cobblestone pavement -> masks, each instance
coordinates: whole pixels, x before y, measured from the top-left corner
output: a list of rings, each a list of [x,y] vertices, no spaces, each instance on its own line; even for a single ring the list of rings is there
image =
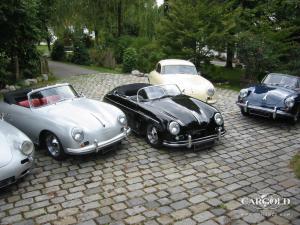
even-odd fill
[[[289,166],[290,159],[300,149],[300,125],[290,126],[281,121],[275,121],[241,116],[234,103],[238,93],[226,90],[217,90],[218,98],[217,107],[222,111],[225,118],[227,131],[225,138],[211,149],[195,152],[187,150],[152,149],[144,140],[133,135],[116,150],[105,155],[92,155],[70,158],[63,162],[54,161],[42,150],[37,150],[36,166],[32,174],[7,189],[0,192],[0,224],[81,224],[173,224],[180,225],[209,224],[300,224],[300,196],[299,181],[295,177]],[[143,81],[146,79],[125,75],[88,75],[84,76],[71,77],[68,81],[87,96],[100,100],[107,91],[120,84]],[[242,198],[254,196],[261,191],[268,193],[275,193],[290,200],[290,204],[271,211],[256,210],[241,204]]]

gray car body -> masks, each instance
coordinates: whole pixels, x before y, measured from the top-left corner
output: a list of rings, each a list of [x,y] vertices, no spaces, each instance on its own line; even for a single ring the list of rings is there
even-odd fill
[[[34,152],[29,156],[24,155],[21,151],[20,147],[24,141],[31,141],[26,135],[16,128],[1,119],[0,120],[0,141],[1,145],[0,150],[0,188],[8,185],[15,182],[22,177],[28,174],[32,170],[33,162]]]
[[[126,129],[118,122],[118,117],[125,114],[119,109],[116,107],[106,103],[82,97],[77,98],[69,99],[52,104],[36,108],[32,107],[28,108],[13,104],[9,104],[5,102],[0,102],[0,111],[7,114],[5,120],[18,128],[26,134],[34,143],[38,145],[41,143],[41,139],[43,132],[49,131],[56,135],[59,139],[65,152],[69,154],[77,155],[100,151],[98,150],[102,148],[121,141],[129,133],[130,129]],[[73,128],[81,128],[84,132],[84,140],[80,143],[76,142],[72,137],[71,133]],[[49,86],[39,89],[34,90],[28,93],[28,99],[30,99],[30,95],[38,91],[59,86],[70,85],[68,84],[59,84],[57,85]],[[81,144],[88,141],[89,145],[82,148]]]

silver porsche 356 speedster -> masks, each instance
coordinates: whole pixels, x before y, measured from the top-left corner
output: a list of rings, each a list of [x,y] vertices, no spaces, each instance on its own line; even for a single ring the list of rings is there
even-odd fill
[[[0,123],[0,188],[11,184],[15,182],[22,177],[28,174],[31,170],[33,164],[34,150],[34,145],[27,136],[16,128],[2,120],[2,115],[1,114]]]
[[[58,85],[49,86],[33,90],[20,90],[4,94],[4,101],[0,103],[0,111],[6,113],[5,120],[15,126],[28,135],[34,143],[42,147],[46,148],[52,157],[58,160],[64,159],[67,154],[77,155],[95,152],[102,151],[107,147],[121,142],[130,133],[130,128],[127,128],[127,120],[125,114],[119,109],[112,105],[83,97],[77,93],[71,85],[67,84],[56,84]]]

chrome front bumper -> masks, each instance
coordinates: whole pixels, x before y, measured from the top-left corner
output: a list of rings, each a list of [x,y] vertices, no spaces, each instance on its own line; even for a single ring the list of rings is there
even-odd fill
[[[257,115],[249,110],[254,110],[263,112],[267,113],[271,115],[273,119],[277,119],[276,118],[278,115],[286,117],[290,117],[292,118],[295,116],[291,114],[284,111],[280,110],[275,106],[273,109],[269,108],[266,108],[258,106],[250,105],[248,101],[247,101],[244,103],[236,102],[236,103],[241,109],[242,107],[244,111],[249,113]],[[258,115],[260,116],[259,113]]]
[[[221,129],[219,129],[217,134],[208,136],[195,139],[192,139],[191,135],[188,135],[188,140],[183,141],[171,142],[167,141],[163,141],[163,145],[169,147],[183,147],[190,148],[193,146],[207,143],[220,140],[220,138],[224,136],[226,132],[225,130],[221,131]]]
[[[84,147],[75,149],[69,148],[65,149],[68,154],[77,155],[86,154],[94,152],[98,152],[102,149],[109,146],[114,144],[124,139],[130,134],[131,130],[130,128],[126,129],[125,128],[124,132],[108,140],[101,142],[97,142],[99,141],[95,140],[94,143]]]

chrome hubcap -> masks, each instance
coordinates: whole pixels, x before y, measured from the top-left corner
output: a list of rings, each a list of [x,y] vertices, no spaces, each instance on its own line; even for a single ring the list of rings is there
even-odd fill
[[[60,152],[61,151],[59,142],[57,138],[53,135],[52,136],[51,134],[46,137],[46,146],[51,155],[56,156],[58,156]]]
[[[157,131],[155,127],[151,127],[153,128],[149,130],[147,134],[148,139],[151,144],[156,144],[158,141],[158,135]]]

